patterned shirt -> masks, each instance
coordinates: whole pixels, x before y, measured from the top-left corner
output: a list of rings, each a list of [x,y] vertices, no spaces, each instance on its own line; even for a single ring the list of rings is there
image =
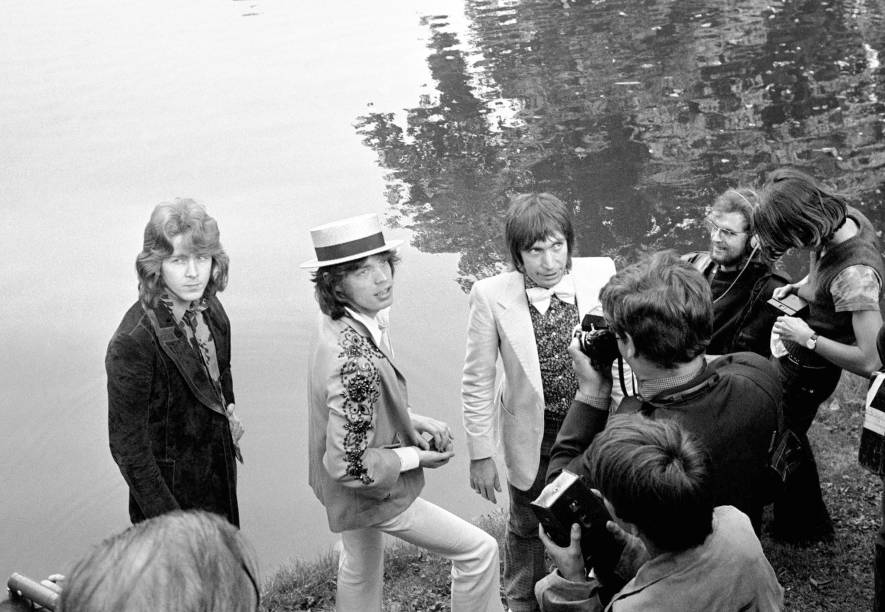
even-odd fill
[[[200,357],[206,371],[218,395],[221,408],[225,409],[216,349],[213,337],[206,321],[204,312],[208,307],[208,300],[193,301],[180,318],[176,317],[171,298],[167,295],[162,295],[160,301],[170,312],[187,339],[190,346]]]
[[[553,294],[548,310],[543,315],[530,303],[529,309],[535,337],[540,368],[545,405],[545,424],[540,455],[545,456],[549,454],[565,415],[577,390],[578,386],[571,359],[567,350],[572,338],[572,331],[578,323],[578,311],[576,305],[563,302]],[[527,275],[525,279],[526,288],[537,286]]]

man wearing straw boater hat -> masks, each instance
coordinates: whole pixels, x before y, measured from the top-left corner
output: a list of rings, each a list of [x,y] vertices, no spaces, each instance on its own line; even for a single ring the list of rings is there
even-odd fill
[[[453,561],[451,594],[452,610],[463,611],[500,610],[497,542],[484,531],[418,496],[424,484],[423,469],[444,466],[453,455],[451,430],[445,422],[410,413],[405,379],[395,364],[387,330],[389,308],[393,302],[394,271],[399,259],[394,249],[402,242],[385,240],[377,214],[364,214],[310,229],[316,257],[300,266],[314,269],[315,296],[321,311],[318,336],[309,367],[309,482],[320,502],[325,506],[331,531],[342,533],[335,608],[340,611],[381,611],[383,562],[383,532],[446,557]]]

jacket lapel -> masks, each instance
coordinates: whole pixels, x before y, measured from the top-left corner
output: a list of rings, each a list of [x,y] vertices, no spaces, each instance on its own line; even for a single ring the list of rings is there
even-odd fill
[[[175,365],[191,391],[200,402],[213,411],[226,416],[224,408],[199,356],[189,345],[185,335],[178,327],[171,314],[165,307],[156,309],[144,309],[157,337],[160,348]]]
[[[501,329],[522,367],[528,380],[539,397],[543,399],[543,389],[536,341],[527,299],[525,293],[525,284],[523,275],[517,272],[513,272],[497,302],[500,309],[498,318],[501,324]]]

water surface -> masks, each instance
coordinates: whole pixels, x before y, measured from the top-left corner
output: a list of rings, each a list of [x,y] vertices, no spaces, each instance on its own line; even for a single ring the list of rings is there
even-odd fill
[[[309,4],[279,1],[66,3],[34,0],[5,5],[0,31],[0,246],[0,335],[6,349],[1,356],[0,575],[18,571],[37,576],[64,569],[93,542],[128,525],[125,485],[108,453],[103,361],[107,341],[137,292],[133,264],[149,212],[156,203],[179,196],[202,200],[217,219],[232,262],[230,287],[221,296],[233,323],[233,371],[238,405],[247,428],[240,488],[242,527],[261,554],[265,575],[289,556],[312,557],[335,541],[306,483],[305,367],[315,311],[306,274],[296,265],[312,256],[306,229],[334,218],[369,211],[385,215],[391,236],[409,240],[397,282],[393,340],[407,373],[414,408],[455,423],[460,454],[448,467],[428,474],[427,497],[469,518],[493,508],[468,489],[458,393],[468,286],[503,266],[500,217],[510,193],[548,189],[576,207],[579,252],[631,261],[646,249],[698,249],[706,240],[697,222],[716,193],[732,185],[752,184],[773,166],[800,164],[850,194],[879,228],[883,227],[883,6],[883,2],[586,1],[342,2]]]

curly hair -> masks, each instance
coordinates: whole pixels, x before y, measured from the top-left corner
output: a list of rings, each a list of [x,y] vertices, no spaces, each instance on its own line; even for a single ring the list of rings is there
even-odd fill
[[[845,221],[847,203],[845,197],[829,190],[811,176],[793,168],[782,168],[771,172],[759,193],[759,203],[754,213],[753,218],[756,234],[767,254],[775,260],[791,248],[819,248],[831,239],[833,234]]]
[[[349,305],[342,299],[339,290],[340,283],[346,275],[360,268],[369,256],[333,265],[321,267],[312,273],[311,280],[315,286],[315,298],[322,312],[334,320],[342,317],[345,313],[345,307]],[[395,250],[380,252],[374,255],[389,263],[392,276],[400,259]]]
[[[615,335],[630,334],[638,354],[665,368],[688,362],[704,352],[709,343],[713,328],[713,309],[709,283],[692,265],[681,261],[674,251],[662,251],[653,254],[623,269],[614,275],[600,292],[600,300]]]
[[[556,233],[562,233],[566,241],[569,256],[568,267],[571,268],[571,257],[573,253],[575,237],[572,221],[572,214],[563,202],[549,193],[527,193],[513,196],[505,216],[505,238],[513,265],[517,271],[523,271],[522,251],[529,249],[535,243],[546,239]]]
[[[191,199],[177,199],[171,203],[162,203],[156,206],[144,231],[143,247],[136,259],[136,270],[139,281],[139,299],[146,308],[154,308],[166,288],[162,275],[162,263],[174,253],[173,240],[180,235],[184,237],[184,247],[194,253],[211,255],[212,259],[212,268],[209,282],[202,298],[208,299],[225,288],[228,281],[229,259],[220,242],[220,233],[215,219],[208,215],[204,207]]]

